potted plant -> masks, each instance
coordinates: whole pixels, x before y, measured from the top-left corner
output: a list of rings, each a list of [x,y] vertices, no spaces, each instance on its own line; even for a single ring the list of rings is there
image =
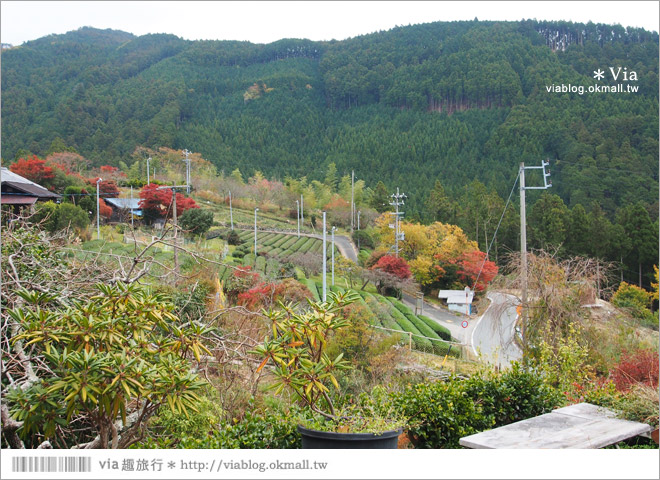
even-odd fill
[[[346,327],[349,323],[341,314],[341,309],[359,298],[357,292],[347,291],[343,293],[329,293],[327,302],[309,302],[310,309],[301,312],[296,305],[285,305],[280,302],[278,310],[272,309],[265,313],[272,323],[273,337],[252,351],[263,358],[257,372],[272,362],[276,382],[271,386],[277,395],[287,388],[293,392],[308,409],[308,415],[302,419],[298,429],[302,436],[304,448],[397,448],[397,442],[404,421],[381,416],[372,408],[356,405],[346,408],[337,408],[333,399],[332,389],[339,391],[339,385],[335,373],[352,368],[350,364],[342,359],[343,353],[332,359],[326,353],[329,335],[334,331]]]

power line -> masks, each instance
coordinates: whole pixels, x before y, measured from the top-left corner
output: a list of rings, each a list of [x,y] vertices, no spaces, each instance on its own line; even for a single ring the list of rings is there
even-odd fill
[[[499,221],[494,233],[491,239],[490,245],[488,246],[487,251],[478,274],[475,281],[473,285],[473,292],[475,288],[481,274],[489,253],[495,240],[498,231],[508,206],[510,202],[517,183],[520,177],[520,169],[518,175],[513,185],[509,196],[506,203]]]

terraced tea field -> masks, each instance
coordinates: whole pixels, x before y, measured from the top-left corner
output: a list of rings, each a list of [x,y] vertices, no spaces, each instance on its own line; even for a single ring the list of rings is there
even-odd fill
[[[322,240],[315,238],[303,236],[299,238],[295,235],[277,233],[257,232],[257,252],[267,254],[272,257],[277,257],[283,259],[295,253],[309,253],[322,255]],[[254,230],[236,230],[243,242],[253,246],[254,234]],[[331,252],[330,237],[327,241],[328,255],[329,259],[331,256]],[[335,258],[340,258],[341,254],[335,246]]]
[[[363,291],[357,291],[361,298],[357,303],[364,308],[366,320],[372,325],[396,332],[401,332],[401,343],[407,343],[411,338],[414,349],[443,356],[448,354],[455,357],[460,355],[459,348],[450,346],[451,336],[450,331],[428,317],[421,315],[415,315],[412,310],[397,299]],[[303,281],[312,293],[315,299],[319,300],[322,296],[322,284],[309,279]],[[347,290],[338,286],[329,286],[329,291],[342,292]]]

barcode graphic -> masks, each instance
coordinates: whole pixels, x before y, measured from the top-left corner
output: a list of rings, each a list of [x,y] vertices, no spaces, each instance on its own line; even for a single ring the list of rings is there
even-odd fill
[[[12,457],[12,472],[91,472],[91,457],[85,457],[81,456],[75,457],[48,457],[22,456],[22,457]]]

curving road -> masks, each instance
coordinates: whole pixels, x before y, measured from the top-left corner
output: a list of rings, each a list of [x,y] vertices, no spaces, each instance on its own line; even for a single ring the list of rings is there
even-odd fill
[[[514,340],[515,336],[515,325],[518,315],[515,309],[520,302],[518,298],[512,295],[495,292],[490,292],[487,296],[491,303],[484,313],[477,321],[471,335],[471,342],[473,350],[482,360],[505,368],[513,361],[519,361],[522,357],[522,352]]]
[[[452,335],[459,343],[471,345],[474,354],[483,361],[503,367],[507,366],[513,361],[520,361],[523,353],[515,342],[515,325],[517,318],[516,306],[520,303],[519,299],[513,295],[495,292],[490,292],[487,296],[491,303],[482,316],[475,320],[468,319],[468,325],[465,329],[460,325],[467,317],[451,313],[446,310],[424,301],[424,314],[441,324],[449,329]],[[350,238],[343,235],[335,235],[335,242],[340,253],[357,264],[357,250]],[[414,309],[416,304],[416,298],[404,293],[402,301]],[[322,235],[301,232],[301,236],[322,239]],[[282,233],[292,235],[296,233],[273,230],[259,230],[264,232]],[[330,242],[329,234],[326,241]]]

